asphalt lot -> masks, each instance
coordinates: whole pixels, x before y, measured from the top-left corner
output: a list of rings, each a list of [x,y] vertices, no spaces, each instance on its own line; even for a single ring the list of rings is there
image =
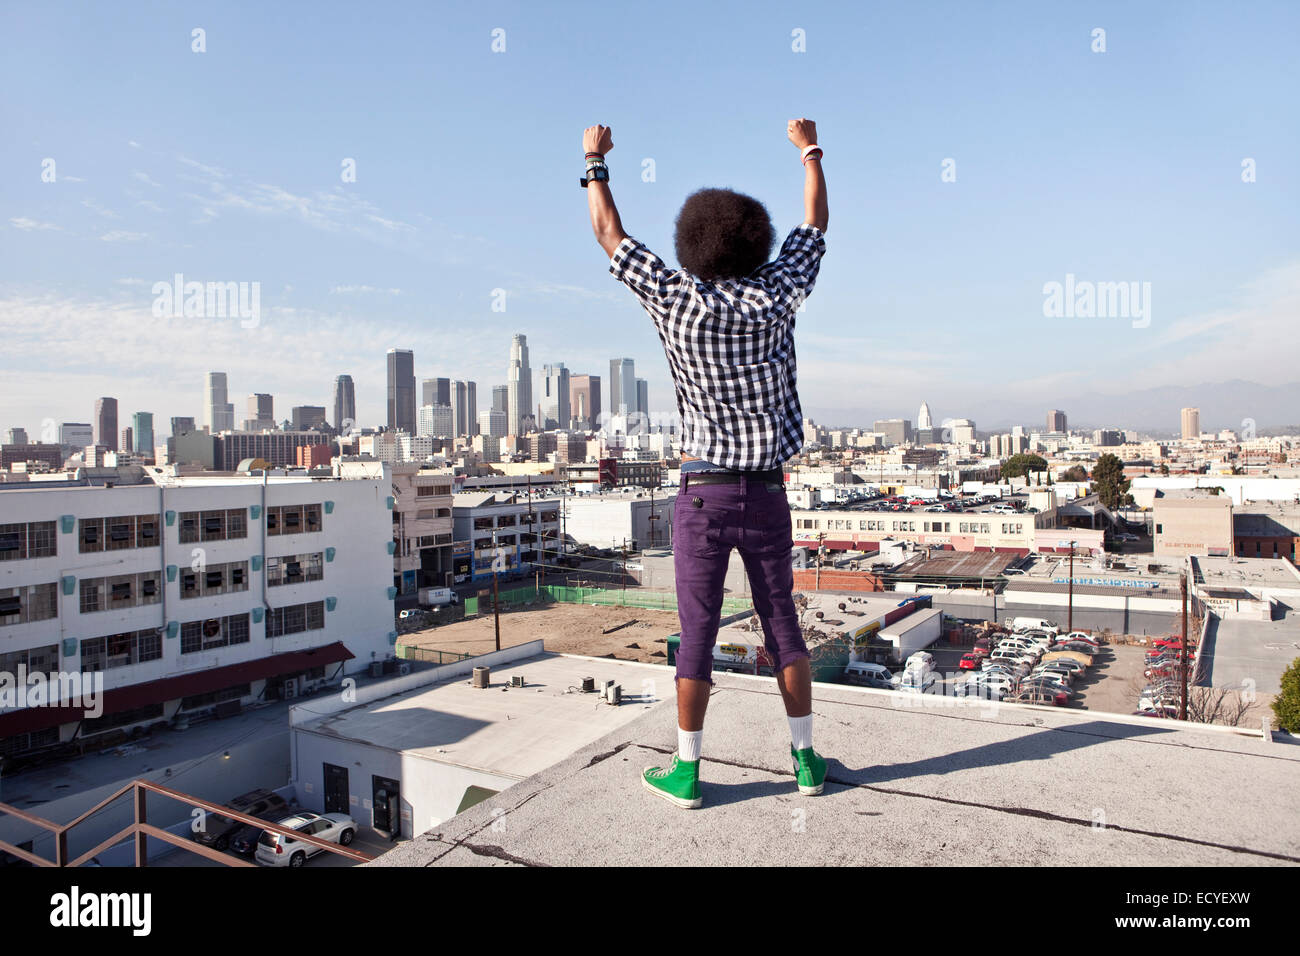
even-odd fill
[[[373,857],[392,849],[395,844],[387,838],[364,826],[360,826],[349,848]],[[200,855],[178,848],[150,862],[149,867],[215,867],[219,864]],[[307,861],[305,866],[313,868],[328,867],[351,867],[359,864],[346,857],[323,851]],[[233,858],[251,862],[251,858],[242,858],[232,853],[227,853]]]

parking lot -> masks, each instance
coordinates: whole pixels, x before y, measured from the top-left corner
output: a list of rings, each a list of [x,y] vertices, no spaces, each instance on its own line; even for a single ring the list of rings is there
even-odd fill
[[[388,851],[395,844],[386,837],[367,827],[359,825],[355,836],[349,848],[372,857]],[[180,867],[215,867],[222,864],[190,851],[177,848],[172,851],[150,862],[149,866]],[[307,860],[305,866],[312,868],[327,867],[350,867],[358,864],[354,861],[341,855],[323,851]],[[252,858],[239,856],[231,851],[226,851],[230,857],[252,863]]]
[[[1149,647],[1116,643],[1103,645],[1091,656],[1092,663],[1070,680],[1067,687],[1068,700],[1063,707],[1129,715],[1137,711],[1139,690],[1144,682],[1144,654]],[[973,652],[973,642],[968,640],[958,644],[951,644],[946,641],[938,642],[925,649],[933,658],[934,685],[926,692],[947,696],[961,696],[964,684],[980,669],[962,669],[961,659]],[[1011,635],[994,633],[993,643]],[[900,664],[892,668],[897,674],[903,670]]]

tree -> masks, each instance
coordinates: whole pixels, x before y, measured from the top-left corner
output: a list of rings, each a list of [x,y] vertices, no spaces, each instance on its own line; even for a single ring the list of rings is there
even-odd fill
[[[1280,692],[1274,699],[1271,704],[1279,729],[1295,734],[1300,732],[1300,658],[1296,658],[1282,675]]]
[[[1099,496],[1101,503],[1109,509],[1113,509],[1130,499],[1127,493],[1131,482],[1123,474],[1123,466],[1117,456],[1107,453],[1100,456],[1092,472],[1093,489]]]
[[[1074,465],[1065,471],[1062,475],[1061,480],[1068,482],[1084,482],[1088,481],[1088,474],[1082,465]]]
[[[1161,476],[1167,476],[1170,474],[1170,470],[1167,464],[1162,462],[1159,469]]]
[[[1048,464],[1045,459],[1037,455],[1023,453],[1010,456],[1002,465],[1000,473],[1003,478],[1018,477],[1026,476],[1029,472],[1045,470]]]

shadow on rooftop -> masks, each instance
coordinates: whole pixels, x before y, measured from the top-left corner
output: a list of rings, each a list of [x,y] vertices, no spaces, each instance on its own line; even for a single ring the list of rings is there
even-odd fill
[[[1053,728],[1009,740],[953,752],[911,762],[853,768],[828,755],[828,778],[849,785],[874,785],[917,777],[940,776],[953,772],[978,768],[1007,766],[1032,761],[1046,761],[1059,754],[1106,744],[1117,740],[1130,739],[1174,732],[1175,728],[1156,726],[1149,727],[1099,721],[1076,725],[1066,728]]]

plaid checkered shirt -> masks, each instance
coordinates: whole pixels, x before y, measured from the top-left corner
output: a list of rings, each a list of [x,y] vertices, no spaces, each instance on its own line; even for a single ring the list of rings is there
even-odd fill
[[[738,470],[766,470],[781,465],[803,447],[802,414],[796,388],[795,313],[813,288],[826,247],[823,232],[805,223],[790,231],[777,258],[745,278],[704,281],[683,270],[672,270],[640,241],[624,237],[611,258],[610,272],[633,291],[654,322],[667,357],[682,425],[682,451],[716,464]]]

